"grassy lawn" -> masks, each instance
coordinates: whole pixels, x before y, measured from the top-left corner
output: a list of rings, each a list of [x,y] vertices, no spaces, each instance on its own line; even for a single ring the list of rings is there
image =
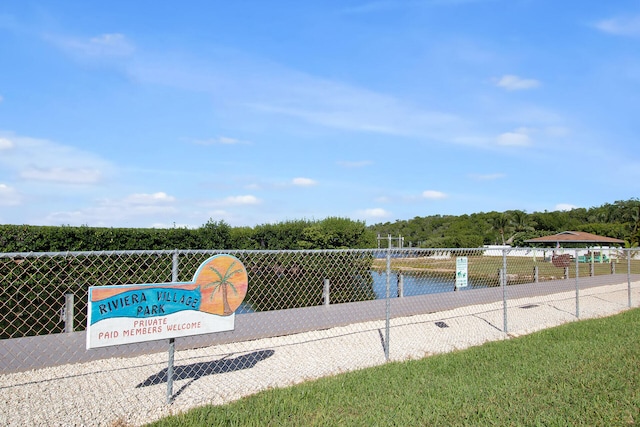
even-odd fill
[[[516,426],[527,425],[554,426],[626,426],[640,423],[640,309],[634,309],[612,317],[572,323],[511,340],[491,343],[462,351],[400,363],[391,363],[378,367],[327,378],[284,389],[269,390],[227,405],[201,408],[156,422],[152,426],[304,426],[308,425],[407,426],[445,426],[468,425]]]
[[[533,269],[537,267],[540,281],[560,279],[564,276],[564,268],[555,267],[550,261],[544,260],[540,252],[535,260],[531,257],[507,257],[507,272],[510,276],[509,283],[525,283],[533,281]],[[412,258],[395,258],[391,260],[391,269],[395,271],[402,271],[406,274],[441,276],[452,277],[456,270],[456,256],[444,259],[433,259],[424,257]],[[468,259],[468,272],[470,277],[482,282],[483,278],[490,279],[488,284],[498,285],[497,273],[503,266],[503,258],[496,256],[476,256],[470,255]],[[594,262],[594,275],[606,275],[611,274],[611,264]],[[590,263],[578,263],[579,277],[588,277],[590,273]],[[374,270],[383,272],[386,268],[386,259],[375,259],[372,266]],[[616,264],[616,273],[626,273],[628,268],[627,260],[619,260]],[[640,260],[633,259],[631,263],[631,273],[640,274]],[[572,260],[569,270],[569,278],[575,278],[576,272],[575,261]]]

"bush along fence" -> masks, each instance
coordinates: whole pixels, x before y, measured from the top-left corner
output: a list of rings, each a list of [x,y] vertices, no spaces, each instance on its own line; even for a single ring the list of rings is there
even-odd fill
[[[393,248],[350,250],[236,251],[181,250],[44,253],[0,253],[0,387],[12,392],[14,408],[0,409],[0,424],[37,422],[23,415],[40,416],[54,424],[106,424],[117,418],[136,424],[172,411],[206,403],[220,403],[267,388],[397,360],[418,357],[528,332],[564,322],[623,310],[639,304],[640,251],[636,249],[600,249],[596,250],[523,248],[511,249],[429,249]],[[85,346],[88,288],[92,286],[189,282],[202,262],[222,252],[237,258],[247,268],[248,288],[246,298],[236,312],[235,330],[176,339],[170,375],[167,371],[167,341],[153,341],[86,350]],[[19,397],[36,392],[60,405],[69,405],[70,412],[62,417],[60,409],[49,414],[46,408],[26,411]],[[83,402],[62,402],[53,396],[60,387],[72,389]],[[77,413],[77,404],[85,405],[90,416]],[[175,384],[164,401],[167,383],[175,378]],[[104,389],[104,398],[85,400]],[[95,404],[105,419],[95,418]]]

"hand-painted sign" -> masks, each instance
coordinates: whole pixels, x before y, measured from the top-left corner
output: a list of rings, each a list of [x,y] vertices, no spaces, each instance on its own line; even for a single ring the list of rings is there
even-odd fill
[[[164,283],[89,287],[86,349],[201,334],[233,330],[235,318],[234,312],[241,304],[247,292],[248,280],[246,269],[238,259],[229,255],[216,255],[205,261],[198,269],[192,282]]]
[[[468,286],[468,257],[456,257],[456,270],[455,285],[456,289]]]

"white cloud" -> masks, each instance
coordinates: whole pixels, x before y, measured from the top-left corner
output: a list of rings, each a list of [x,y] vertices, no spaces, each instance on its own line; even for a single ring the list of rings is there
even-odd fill
[[[403,136],[421,136],[439,139],[444,138],[441,131],[443,127],[460,125],[460,119],[452,114],[432,111],[420,111],[404,105],[400,102],[393,98],[353,88],[346,88],[336,84],[326,89],[326,93],[318,87],[319,94],[313,99],[306,99],[299,97],[296,101],[300,104],[290,106],[277,105],[277,99],[270,103],[254,103],[247,105],[258,111],[297,118],[307,122],[330,128],[359,132]],[[288,99],[295,99],[299,94],[291,94]]]
[[[301,72],[276,63],[244,56],[239,52],[214,53],[205,61],[181,57],[177,60],[168,60],[163,55],[153,59],[148,56],[129,67],[128,72],[137,80],[146,84],[162,85],[200,92],[215,94],[215,99],[232,109],[238,108],[231,117],[255,116],[255,122],[267,127],[273,123],[292,122],[303,126],[307,124],[327,128],[362,133],[369,133],[407,137],[416,137],[436,143],[442,142],[475,146],[481,148],[495,148],[495,135],[483,134],[484,123],[471,113],[451,113],[432,104],[421,105],[391,94],[374,91],[367,88],[332,80]],[[533,116],[534,124],[541,122],[540,126],[559,123],[558,117],[545,110],[520,107],[505,110],[498,120],[506,122],[530,123],[517,117],[507,120],[505,116],[516,114],[526,117]],[[512,75],[505,75],[492,82],[506,90],[531,89],[541,84],[538,80]],[[365,167],[369,162],[344,160],[337,164],[346,168]],[[222,144],[221,136],[197,141],[201,144]]]
[[[360,212],[361,215],[370,218],[386,218],[390,216],[390,212],[386,211],[385,209],[379,208],[369,208],[371,209],[366,209]]]
[[[508,132],[501,134],[498,138],[498,144],[505,146],[526,146],[530,145],[530,139],[528,135],[516,132]]]
[[[5,184],[0,183],[0,206],[13,206],[21,204],[21,198],[15,189]]]
[[[243,187],[247,190],[260,190],[262,189],[262,185],[258,183],[251,183],[246,185]]]
[[[488,1],[486,0],[439,0],[417,1],[409,2],[393,0],[375,0],[373,1],[365,2],[361,4],[343,9],[341,12],[345,14],[363,14],[387,12],[388,11],[400,9],[409,10],[426,7],[435,6],[454,6]]]
[[[123,34],[117,33],[113,33],[111,34],[104,34],[94,37],[89,40],[90,44],[102,50],[106,49],[109,53],[126,54],[132,53],[133,47]]]
[[[533,130],[526,128],[519,128],[512,132],[507,132],[502,134],[497,137],[497,143],[502,146],[513,146],[522,147],[531,145],[531,139],[529,135]]]
[[[241,195],[237,196],[230,196],[224,199],[216,201],[209,203],[213,205],[224,206],[233,206],[252,205],[256,205],[261,203],[260,199],[252,195]]]
[[[222,209],[217,209],[208,212],[208,216],[211,218],[226,218],[230,216],[230,212],[227,211]]]
[[[317,185],[317,181],[313,180],[313,179],[301,177],[297,177],[292,180],[293,185],[305,187]]]
[[[172,203],[176,201],[176,198],[168,195],[164,192],[155,192],[157,193],[147,194],[142,193],[140,194],[134,194],[130,195],[124,199],[126,204],[139,205],[152,205],[159,204]]]
[[[94,184],[100,181],[102,177],[102,175],[99,170],[79,168],[80,169],[68,168],[43,168],[33,166],[35,167],[29,167],[21,171],[19,175],[22,179],[28,180],[43,181],[55,183],[76,184]]]
[[[200,140],[195,140],[194,143],[200,145],[227,145],[246,144],[246,142],[233,138],[222,136],[212,138]]]
[[[448,138],[450,131],[462,127],[461,120],[457,115],[446,112],[421,108],[394,96],[300,72],[274,63],[245,57],[238,53],[231,53],[209,58],[204,65],[200,59],[168,61],[166,57],[142,61],[131,65],[128,72],[140,82],[165,85],[215,94],[217,100],[234,100],[228,103],[242,109],[243,116],[254,114],[264,115],[269,122],[273,122],[273,117],[289,118],[327,128],[358,132],[408,136],[418,136],[442,139]]]
[[[102,181],[114,170],[114,166],[94,154],[72,147],[45,140],[12,135],[0,135],[0,150],[3,154],[0,158],[0,167],[12,172],[17,176],[24,180],[43,182],[48,182],[56,184],[80,184],[85,185],[96,184]]]
[[[431,0],[429,4],[436,5],[446,5],[444,6],[450,5],[454,6],[459,5],[475,3],[488,2],[494,1],[492,0]]]
[[[348,7],[342,10],[342,13],[349,14],[365,14],[375,12],[380,12],[385,11],[399,7],[399,4],[395,1],[373,1],[351,7]]]
[[[577,208],[577,206],[570,204],[565,203],[561,203],[556,205],[554,210],[557,211],[569,211]]]
[[[490,181],[504,178],[506,175],[503,173],[493,173],[491,174],[469,174],[469,177],[475,180],[484,181]]]
[[[44,38],[61,49],[73,55],[92,58],[111,57],[125,57],[134,53],[135,49],[134,45],[127,39],[125,35],[118,33],[106,33],[94,37],[86,38],[78,38],[55,35],[49,35]]]
[[[0,151],[4,150],[8,150],[14,147],[14,143],[9,139],[5,138],[0,138]]]
[[[527,79],[523,78],[513,75],[505,75],[497,81],[496,85],[510,91],[531,89],[540,86],[540,81],[533,79]]]
[[[571,130],[567,127],[563,126],[550,126],[546,128],[545,127],[544,131],[548,136],[555,137],[565,137],[571,134]]]
[[[467,145],[465,146],[484,147],[492,145],[492,139],[488,137],[484,136],[474,135],[473,136],[467,135],[454,137],[450,140],[456,144]]]
[[[601,31],[610,34],[628,36],[640,36],[640,15],[635,16],[619,17],[597,22],[594,26]]]
[[[153,219],[155,223],[162,222],[171,222],[179,211],[173,204],[175,198],[162,192],[150,194],[141,193],[130,195],[120,199],[112,199],[106,198],[95,201],[94,205],[74,210],[51,212],[45,219],[46,224],[89,224],[93,226],[112,226],[117,223],[139,223],[140,219]],[[152,226],[150,222],[142,226]]]
[[[447,197],[448,196],[444,193],[439,191],[433,190],[427,190],[422,193],[422,197],[433,200],[443,199]]]
[[[367,160],[362,160],[360,161],[338,161],[337,164],[343,167],[348,168],[359,168],[371,165],[374,162]]]

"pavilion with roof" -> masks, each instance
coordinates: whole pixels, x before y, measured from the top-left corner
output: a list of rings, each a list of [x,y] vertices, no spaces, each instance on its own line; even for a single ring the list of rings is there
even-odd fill
[[[616,246],[624,245],[625,241],[620,239],[613,238],[602,236],[580,231],[564,231],[553,235],[540,237],[532,239],[526,240],[525,243],[535,244],[552,245],[560,247],[564,244],[583,244],[587,246],[599,245]]]
[[[606,254],[601,251],[594,251],[594,249],[602,249],[624,245],[624,240],[602,236],[580,231],[564,231],[553,235],[540,237],[527,240],[524,243],[548,245],[557,248],[562,248],[565,243],[575,246],[588,248],[577,253],[583,253],[577,257],[580,262],[609,262]],[[553,251],[552,261],[556,267],[567,267],[571,261],[572,254],[563,254],[562,249],[557,254],[556,250]]]

